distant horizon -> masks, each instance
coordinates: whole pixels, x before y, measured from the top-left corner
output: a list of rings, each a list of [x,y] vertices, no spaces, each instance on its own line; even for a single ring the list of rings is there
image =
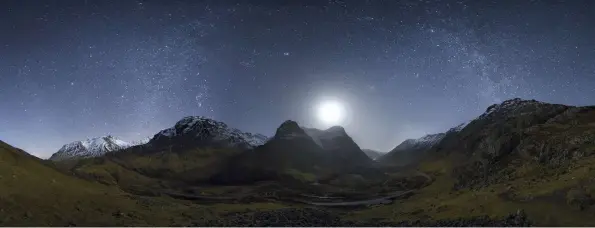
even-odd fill
[[[170,127],[167,127],[150,134],[144,137],[134,137],[135,139],[131,140],[122,136],[111,133],[107,133],[103,135],[89,136],[75,140],[63,143],[52,152],[48,154],[41,155],[37,153],[32,151],[26,150],[16,145],[10,144],[29,153],[39,158],[45,159],[49,158],[52,154],[56,152],[63,146],[70,143],[98,138],[106,137],[110,135],[129,143],[137,141],[148,138],[153,138],[155,134],[159,133],[159,132]],[[408,138],[403,139],[391,148],[387,150],[380,150],[366,147],[362,147],[360,143],[359,144],[355,138],[354,141],[363,149],[368,149],[383,153],[388,153],[392,149],[401,143],[408,139],[414,139],[422,137],[429,134],[435,134],[441,132],[429,133],[425,133],[425,134],[418,137]],[[274,128],[272,132],[273,134],[268,134],[257,132],[243,131],[255,134],[261,134],[269,138],[274,136],[274,132],[278,128]],[[301,127],[312,128],[324,130],[335,126],[324,128],[320,128],[312,126],[305,126],[298,122],[297,122]],[[347,134],[351,136],[350,132],[344,127],[340,125],[334,125],[342,127],[346,130]],[[173,127],[177,121],[176,121],[170,126]],[[178,121],[183,118],[188,116],[185,116],[178,119]],[[449,129],[448,127],[444,132]],[[214,119],[212,119],[218,121],[220,120]],[[236,128],[232,126],[228,127]],[[281,122],[279,126],[283,123]],[[242,131],[242,129],[237,129]],[[5,142],[10,143],[11,142]]]

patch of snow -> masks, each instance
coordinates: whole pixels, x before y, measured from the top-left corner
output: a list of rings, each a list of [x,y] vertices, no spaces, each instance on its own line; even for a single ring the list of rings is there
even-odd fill
[[[119,139],[115,138],[111,141],[115,144],[120,147],[124,148],[129,147],[134,145],[132,144]]]
[[[525,100],[518,98],[507,100],[499,104],[494,104],[488,107],[485,112],[481,115],[474,119],[460,124],[448,130],[447,132],[459,132],[461,131],[472,122],[479,119],[479,120],[484,119],[496,113],[507,111],[514,111],[522,108],[528,105],[545,104],[547,103],[533,100]]]
[[[157,134],[160,135],[167,137],[173,137],[177,135],[175,129],[176,128],[167,128],[169,129],[162,130],[162,131]]]
[[[253,146],[257,146],[265,144],[268,140],[268,137],[265,136],[261,134],[257,134],[245,133],[240,135],[242,136],[244,141],[249,142],[247,143]]]
[[[444,137],[446,133],[439,133],[437,134],[430,134],[417,139],[408,139],[404,141],[391,151],[400,150],[416,149],[421,148],[428,148],[433,146],[440,142]]]
[[[153,137],[147,137],[145,138],[144,138],[140,140],[132,142],[133,147],[134,146],[147,144],[152,138]]]
[[[427,135],[423,137],[416,139],[413,140],[414,143],[420,144],[424,143],[425,144],[433,144],[442,139],[444,135],[442,134],[430,134],[432,135]]]
[[[455,127],[450,129],[448,132],[459,132],[463,130],[468,124],[472,122],[473,121],[467,121],[465,122],[460,124]]]

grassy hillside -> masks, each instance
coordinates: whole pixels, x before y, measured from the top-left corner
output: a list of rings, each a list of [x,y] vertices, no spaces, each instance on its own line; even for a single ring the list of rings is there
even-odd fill
[[[42,161],[4,143],[0,141],[0,186],[0,200],[3,206],[0,212],[2,218],[0,224],[21,225],[37,225],[41,224],[58,225],[93,224],[97,225],[118,224],[113,214],[122,213],[136,213],[136,203],[116,188],[107,187],[103,185],[82,180],[65,175],[43,164]],[[121,222],[125,221],[123,217]]]
[[[487,215],[493,218],[499,218],[520,210],[525,212],[530,220],[536,225],[549,226],[595,226],[595,222],[591,219],[595,210],[594,206],[595,186],[595,158],[591,157],[574,163],[554,168],[542,166],[536,163],[530,163],[519,166],[512,164],[504,169],[510,173],[510,179],[506,181],[472,189],[455,189],[456,178],[451,175],[454,160],[444,159],[437,161],[424,161],[418,168],[432,177],[433,181],[429,186],[422,188],[409,198],[396,201],[391,205],[381,206],[359,211],[352,212],[349,216],[353,220],[368,219],[378,219],[396,222],[403,220],[436,220],[456,218],[468,218]]]
[[[244,210],[248,208],[257,209],[274,209],[284,206],[272,203],[259,203],[238,205],[220,204],[207,206],[160,196],[152,197],[145,197],[131,194],[124,192],[115,186],[110,186],[95,182],[85,180],[66,175],[47,165],[43,161],[0,141],[0,197],[0,225],[11,226],[66,226],[70,225],[87,226],[155,226],[198,225],[203,224],[208,220],[216,220],[220,214]],[[99,173],[109,170],[117,170],[122,168],[108,168],[104,170],[97,169]],[[109,162],[103,166],[112,166]]]
[[[148,189],[162,188],[169,184],[191,183],[192,184],[207,182],[211,176],[218,172],[223,166],[224,161],[231,156],[239,152],[232,149],[215,149],[211,148],[170,150],[169,148],[163,149],[156,149],[139,147],[135,147],[121,152],[110,154],[106,156],[94,158],[73,160],[69,160],[56,163],[60,169],[67,172],[86,179],[97,181],[104,184],[113,185],[118,185],[124,188],[133,188],[144,187]]]

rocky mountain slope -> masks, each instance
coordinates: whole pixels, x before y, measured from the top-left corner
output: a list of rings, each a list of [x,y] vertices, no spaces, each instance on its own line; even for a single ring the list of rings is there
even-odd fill
[[[400,150],[405,150],[424,149],[428,149],[440,142],[445,135],[445,133],[439,133],[437,134],[430,134],[417,139],[408,139],[403,142],[391,151]]]
[[[433,148],[433,154],[441,156],[447,156],[451,154],[461,157],[454,171],[458,177],[459,185],[464,186],[491,181],[512,160],[557,164],[568,160],[585,153],[583,147],[595,142],[590,136],[589,115],[592,107],[577,107],[539,102],[534,100],[511,99],[491,106],[481,115],[472,121],[458,133],[445,138]]]
[[[540,142],[535,145],[530,145],[527,140],[532,142],[538,138],[530,133],[540,132],[544,128],[548,129],[552,126],[564,126],[569,122],[575,125],[580,125],[583,119],[579,119],[581,113],[588,113],[591,107],[577,107],[546,103],[533,100],[524,100],[517,98],[489,106],[483,114],[472,120],[455,127],[444,133],[425,136],[419,139],[410,139],[405,141],[379,160],[384,161],[390,160],[394,161],[398,154],[403,155],[403,151],[412,151],[423,154],[427,153],[432,156],[446,156],[453,154],[467,160],[482,161],[482,164],[493,163],[497,160],[510,156],[528,158],[534,155],[533,160],[547,161],[551,160],[548,156],[553,156],[555,160],[560,155],[553,155],[543,152],[535,153],[536,147],[547,147],[542,144],[555,144],[558,149],[569,145],[565,142]],[[552,132],[544,138],[556,136],[570,129],[557,129],[559,132]],[[589,143],[588,139],[583,138],[570,141],[575,144]],[[588,125],[575,130],[588,129]]]
[[[109,135],[109,136],[100,137],[69,143],[60,148],[59,150],[50,157],[50,160],[58,161],[67,159],[80,158],[96,157],[101,156],[107,153],[117,151],[133,146],[133,144],[124,141],[117,138],[113,136]]]
[[[311,138],[320,146],[326,151],[330,153],[335,159],[340,159],[352,164],[361,164],[371,163],[369,158],[353,140],[346,132],[344,128],[339,126],[335,126],[325,130],[321,130],[313,128],[303,128],[305,133]]]
[[[420,138],[416,139],[408,139],[404,141],[386,154],[377,159],[377,160],[383,164],[396,165],[400,165],[400,166],[409,164],[423,157],[427,151],[442,140],[447,133],[439,133],[437,134],[430,134]]]
[[[469,122],[462,123],[454,127],[443,133],[429,134],[417,139],[407,139],[390,151],[377,159],[381,163],[385,165],[398,166],[404,166],[409,164],[414,163],[428,155],[426,153],[431,150],[434,146],[438,145],[444,138],[448,138],[458,134],[461,130],[465,128],[471,121],[467,121]]]
[[[173,127],[160,131],[148,143],[155,146],[166,145],[170,145],[174,144],[187,147],[231,147],[245,149],[249,149],[263,144],[268,140],[266,136],[259,134],[255,134],[244,132],[234,128],[229,127],[225,123],[204,117],[200,116],[191,116],[180,119]]]

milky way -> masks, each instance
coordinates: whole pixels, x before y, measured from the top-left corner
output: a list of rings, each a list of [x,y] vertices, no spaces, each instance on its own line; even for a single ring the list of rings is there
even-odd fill
[[[362,0],[344,1],[118,1],[57,1],[1,1],[0,11],[0,139],[42,157],[47,157],[62,145],[72,141],[111,134],[129,141],[140,140],[172,125],[184,116],[201,115],[223,121],[242,130],[271,135],[283,120],[293,119],[307,126],[318,127],[313,107],[322,99],[333,97],[347,103],[349,117],[345,128],[361,147],[387,151],[405,139],[447,130],[480,114],[491,104],[515,97],[575,105],[595,105],[595,4],[591,1],[366,1]]]

